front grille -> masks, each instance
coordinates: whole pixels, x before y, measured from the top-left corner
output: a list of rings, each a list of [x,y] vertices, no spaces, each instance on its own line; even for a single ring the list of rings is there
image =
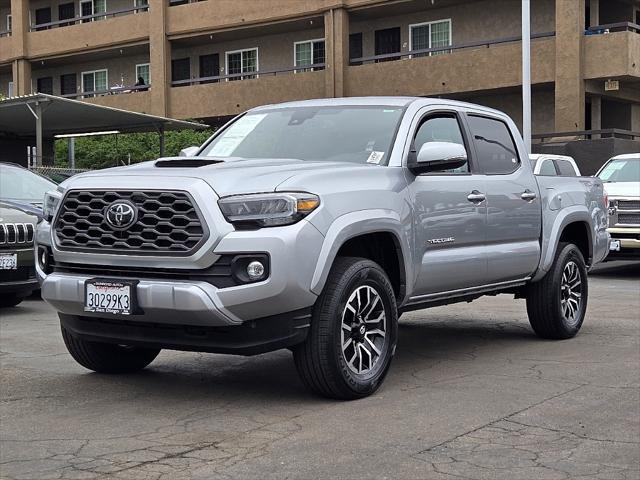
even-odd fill
[[[0,223],[0,245],[29,245],[33,243],[34,233],[34,225],[30,223]]]
[[[99,250],[105,253],[124,254],[128,253],[153,254],[189,255],[206,239],[206,227],[187,192],[162,191],[69,191],[63,201],[55,225],[55,232],[58,246],[61,250],[82,251],[94,251]],[[114,202],[123,200],[132,203],[138,210],[137,220],[125,230],[115,230],[105,220],[105,209]]]
[[[627,210],[640,210],[640,200],[618,200],[618,209],[622,211]]]
[[[618,215],[618,219],[617,224],[630,225],[640,225],[640,214],[633,214],[619,213]]]

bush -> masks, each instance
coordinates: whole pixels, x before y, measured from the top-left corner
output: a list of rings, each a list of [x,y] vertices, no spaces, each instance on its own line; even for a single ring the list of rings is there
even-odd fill
[[[159,135],[155,133],[134,133],[87,137],[79,137],[75,139],[75,156],[77,168],[96,169],[131,164],[154,159],[160,156],[159,147]],[[200,131],[189,130],[171,131],[165,133],[165,156],[176,156],[181,149],[189,146],[202,144],[214,131],[208,129]],[[55,166],[68,166],[68,139],[60,139],[55,141]]]

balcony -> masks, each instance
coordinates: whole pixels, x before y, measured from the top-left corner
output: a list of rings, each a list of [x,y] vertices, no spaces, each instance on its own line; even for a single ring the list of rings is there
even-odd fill
[[[404,52],[351,59],[346,76],[346,94],[350,96],[373,95],[413,95],[417,96],[440,95],[514,87],[521,84],[521,42],[519,36],[495,40]],[[555,41],[554,32],[533,35],[532,50],[532,84],[554,83],[555,69]]]
[[[174,36],[235,26],[245,26],[258,23],[265,24],[277,19],[289,19],[297,17],[305,17],[324,12],[327,8],[327,0],[316,0],[294,1],[290,0],[250,1],[226,0],[211,0],[195,3],[173,6],[167,10],[167,33]]]
[[[37,58],[70,53],[97,48],[104,48],[121,44],[130,44],[148,42],[149,34],[149,13],[140,9],[129,8],[127,9],[80,17],[31,26],[31,30],[27,36],[27,50],[31,58]]]
[[[605,25],[591,28],[589,34],[585,39],[585,55],[584,78],[588,80],[592,79],[615,78],[633,78],[637,80],[640,78],[640,25],[624,22],[619,24]]]
[[[174,82],[169,94],[170,116],[176,118],[202,118],[234,115],[259,105],[321,97],[325,97],[325,70],[297,72],[293,69],[283,70],[254,72],[255,78],[232,81],[237,75],[222,76]]]

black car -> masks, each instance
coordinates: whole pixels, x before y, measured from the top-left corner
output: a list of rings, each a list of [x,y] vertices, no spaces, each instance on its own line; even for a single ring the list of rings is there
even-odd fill
[[[10,307],[18,304],[38,288],[34,265],[34,256],[33,247],[35,227],[42,213],[41,208],[45,192],[57,188],[54,183],[24,168],[10,164],[0,163],[0,307]]]

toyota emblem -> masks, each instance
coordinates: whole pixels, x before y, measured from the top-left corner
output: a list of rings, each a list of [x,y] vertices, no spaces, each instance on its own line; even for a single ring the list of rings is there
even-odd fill
[[[107,206],[105,213],[105,219],[107,224],[114,229],[119,230],[127,229],[137,221],[137,208],[129,202],[123,201],[117,201]]]

